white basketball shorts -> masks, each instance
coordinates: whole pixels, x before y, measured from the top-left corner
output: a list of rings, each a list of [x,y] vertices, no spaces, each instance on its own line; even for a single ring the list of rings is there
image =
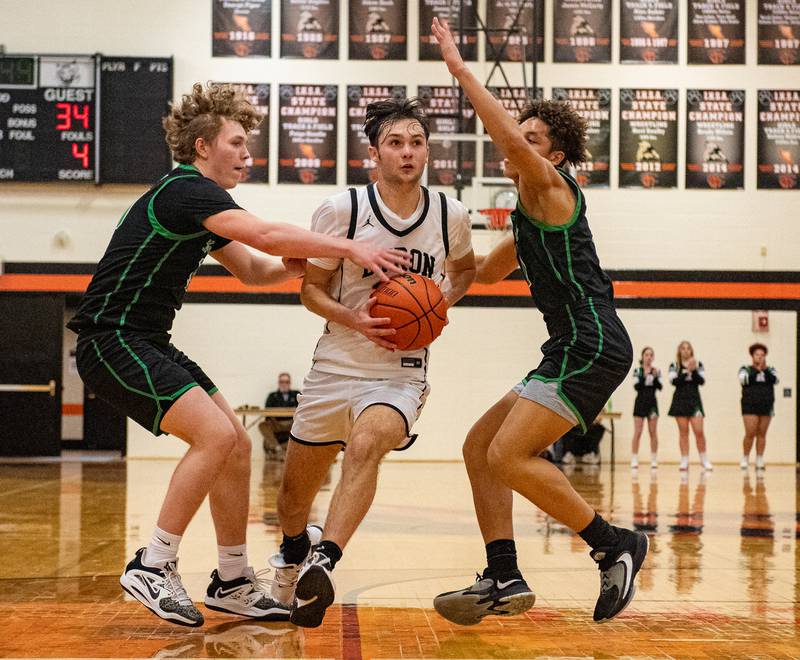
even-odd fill
[[[309,445],[328,445],[335,444],[346,445],[354,423],[365,409],[375,405],[385,405],[395,410],[404,418],[406,425],[406,437],[395,450],[405,450],[416,440],[416,435],[411,435],[411,429],[421,413],[430,389],[428,383],[423,381],[400,382],[396,380],[363,378],[322,372],[312,369],[305,378],[295,414],[291,432],[292,440]]]

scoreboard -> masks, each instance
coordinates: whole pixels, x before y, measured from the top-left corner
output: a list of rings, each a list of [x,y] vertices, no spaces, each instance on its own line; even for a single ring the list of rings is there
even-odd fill
[[[107,57],[99,55],[0,55],[0,181],[46,182],[53,181],[78,181],[98,183],[151,183],[170,169],[171,160],[161,124],[172,96],[172,58]]]

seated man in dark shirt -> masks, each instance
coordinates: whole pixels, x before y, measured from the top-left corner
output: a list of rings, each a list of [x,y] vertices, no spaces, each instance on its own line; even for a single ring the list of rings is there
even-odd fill
[[[292,417],[280,418],[266,416],[263,422],[259,423],[259,429],[262,433],[264,450],[267,454],[282,455],[289,438],[292,421]],[[298,404],[297,397],[301,392],[291,389],[291,375],[287,372],[282,372],[278,377],[278,389],[268,394],[265,404],[265,408],[283,408],[288,407],[295,408]]]

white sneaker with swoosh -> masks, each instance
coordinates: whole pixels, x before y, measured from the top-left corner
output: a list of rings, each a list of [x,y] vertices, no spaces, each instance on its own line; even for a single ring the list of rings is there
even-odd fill
[[[177,559],[167,563],[162,567],[153,567],[144,564],[142,560],[146,548],[140,548],[135,554],[134,559],[129,562],[120,578],[120,583],[124,590],[162,619],[184,626],[196,627],[204,624],[204,617],[188,596],[177,570]]]
[[[270,569],[265,569],[256,573],[252,567],[247,567],[241,577],[228,581],[221,580],[217,570],[212,571],[211,578],[204,600],[205,605],[210,609],[253,618],[266,621],[287,621],[289,617],[289,608],[268,596],[269,581],[264,578]]]
[[[640,531],[635,531],[619,528],[615,528],[620,540],[616,546],[595,548],[590,555],[598,564],[601,575],[601,588],[594,612],[593,619],[597,622],[609,621],[623,611],[631,601],[635,593],[635,578],[643,563],[648,551],[649,543],[647,535]]]

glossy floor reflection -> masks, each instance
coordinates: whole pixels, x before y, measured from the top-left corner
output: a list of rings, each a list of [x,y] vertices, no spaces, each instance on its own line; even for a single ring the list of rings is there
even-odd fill
[[[431,598],[438,592],[468,584],[485,560],[472,510],[469,488],[462,464],[390,463],[384,466],[375,505],[336,569],[337,601],[320,629],[302,630],[287,624],[262,624],[207,611],[206,626],[193,630],[165,624],[123,594],[116,579],[126,561],[148,538],[174,462],[135,460],[122,463],[0,464],[0,657],[168,657],[393,658],[800,658],[800,506],[794,467],[771,467],[762,475],[725,465],[705,476],[695,468],[683,477],[675,466],[665,464],[657,471],[586,467],[572,471],[569,478],[594,507],[615,523],[640,529],[651,535],[651,553],[640,575],[637,598],[618,620],[599,626],[590,619],[600,580],[581,540],[522,500],[516,503],[515,522],[521,567],[539,596],[535,608],[523,616],[491,619],[469,629],[450,624],[432,611]],[[254,462],[248,543],[251,562],[261,569],[279,542],[275,506],[281,463]],[[191,596],[200,601],[217,555],[207,506],[188,529],[181,550],[181,572]],[[314,518],[321,521],[339,472],[337,467],[315,505]]]

